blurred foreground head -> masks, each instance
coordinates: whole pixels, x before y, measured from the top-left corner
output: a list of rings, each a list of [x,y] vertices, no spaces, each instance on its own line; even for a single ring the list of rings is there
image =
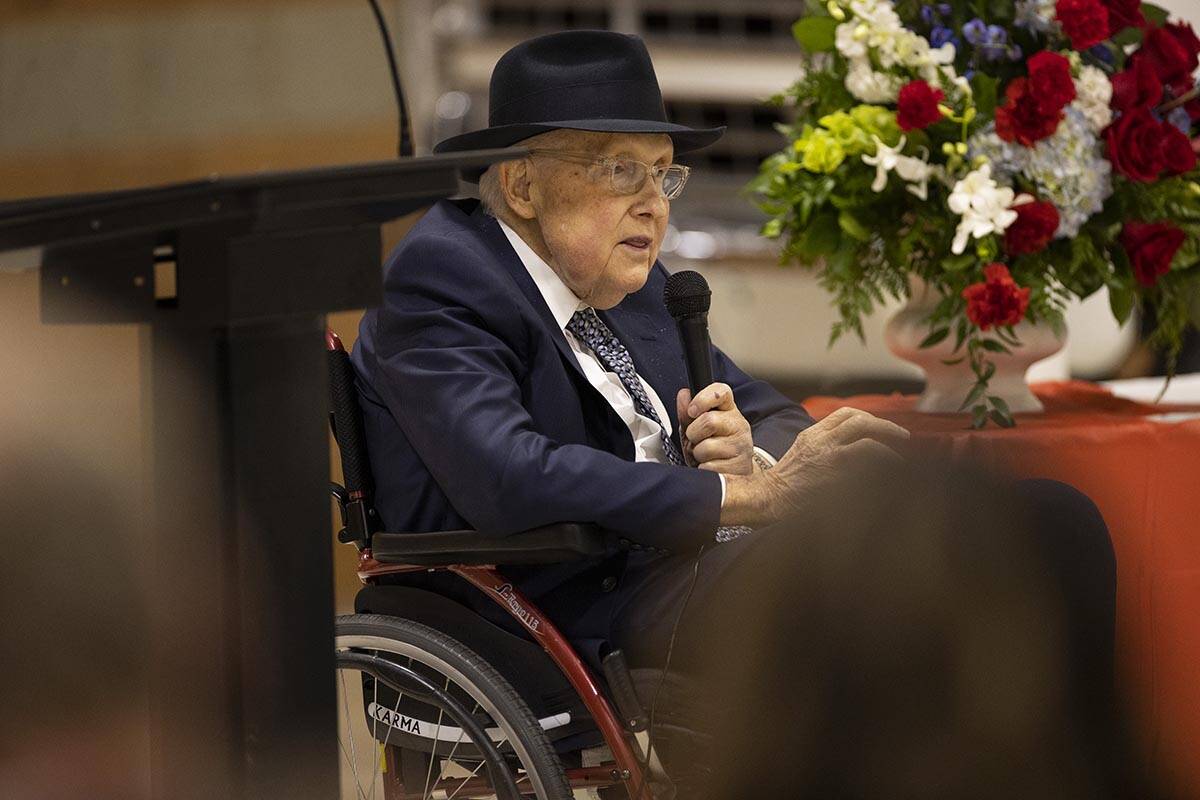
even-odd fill
[[[1123,770],[1137,771],[1132,758],[1114,759],[1117,737],[1111,694],[1112,555],[1106,532],[1090,501],[1060,483],[1006,481],[958,466],[919,461],[849,478],[822,498],[809,514],[771,530],[747,554],[715,607],[688,614],[706,617],[698,656],[701,691],[720,711],[710,759],[715,772],[712,797],[863,798],[1089,798],[1125,796]],[[1081,610],[1070,594],[1095,594],[1099,608]],[[1086,530],[1099,531],[1095,542],[1086,541]]]

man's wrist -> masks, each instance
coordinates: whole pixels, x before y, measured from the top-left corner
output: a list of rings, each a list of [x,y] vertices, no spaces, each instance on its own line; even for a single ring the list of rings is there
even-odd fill
[[[771,521],[770,515],[769,484],[761,470],[757,470],[751,475],[725,475],[725,492],[724,501],[720,514],[720,525],[725,526],[743,525],[753,527],[759,527]]]

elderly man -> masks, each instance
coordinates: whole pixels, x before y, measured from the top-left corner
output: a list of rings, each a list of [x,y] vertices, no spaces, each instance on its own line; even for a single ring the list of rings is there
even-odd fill
[[[647,574],[660,577],[669,554],[694,553],[702,546],[775,521],[854,458],[880,451],[908,436],[897,425],[846,409],[819,424],[767,384],[750,378],[716,347],[712,352],[716,382],[690,397],[680,343],[661,299],[667,271],[657,258],[667,225],[670,201],[683,190],[689,170],[671,163],[676,154],[714,142],[724,129],[695,130],[667,122],[649,55],[638,37],[599,31],[573,31],[540,37],[512,48],[496,65],[491,86],[491,127],[439,143],[440,153],[520,143],[531,155],[491,166],[479,181],[481,201],[439,201],[408,234],[386,265],[385,304],[364,316],[353,358],[359,374],[379,511],[388,530],[474,529],[497,535],[560,521],[592,522],[618,535],[624,548],[598,563],[523,570],[516,574],[523,587],[575,640],[609,641],[642,619],[661,620],[655,592],[645,592]],[[637,638],[656,650],[659,636],[639,629]]]
[[[616,535],[622,547],[591,562],[505,570],[594,663],[604,641],[624,648],[634,665],[659,666],[686,597],[701,610],[723,591],[722,577],[764,534],[743,535],[812,506],[835,476],[853,474],[862,463],[895,457],[908,432],[861,411],[842,409],[819,422],[713,347],[713,384],[689,396],[682,349],[661,297],[667,271],[658,258],[671,202],[685,187],[688,169],[671,163],[676,155],[714,142],[724,130],[696,130],[668,122],[649,55],[638,37],[596,30],[549,34],[517,45],[500,59],[491,78],[489,127],[441,142],[435,150],[449,152],[521,144],[530,155],[494,165],[478,180],[482,200],[440,201],[418,222],[388,260],[383,306],[365,314],[354,354],[376,488],[376,507],[389,530],[427,531],[471,528],[495,536],[560,521],[593,522]],[[1091,603],[1111,620],[1111,563],[1094,568],[1075,549],[1071,564],[1097,577]]]

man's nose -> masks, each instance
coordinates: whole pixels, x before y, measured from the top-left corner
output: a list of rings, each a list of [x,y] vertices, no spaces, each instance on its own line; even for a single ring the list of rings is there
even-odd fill
[[[639,215],[657,218],[667,215],[669,208],[669,203],[658,182],[654,180],[653,176],[648,175],[638,195],[638,200],[636,211]]]

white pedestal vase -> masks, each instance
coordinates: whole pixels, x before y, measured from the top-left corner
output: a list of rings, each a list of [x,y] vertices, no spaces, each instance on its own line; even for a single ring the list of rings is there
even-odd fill
[[[931,333],[927,320],[941,298],[940,293],[918,278],[910,278],[910,301],[890,319],[885,328],[885,342],[894,355],[921,368],[926,377],[926,386],[916,405],[918,411],[930,413],[957,413],[976,381],[967,358],[951,366],[942,362],[966,355],[966,346],[953,354],[954,338],[953,334],[934,346],[922,349],[918,345]],[[996,370],[989,382],[988,394],[1002,398],[1012,413],[1043,412],[1043,406],[1030,390],[1026,378],[1027,371],[1035,363],[1061,350],[1067,338],[1057,336],[1048,324],[1035,325],[1023,320],[1012,329],[1022,346],[1013,349],[1011,356],[1001,352],[989,352],[987,357],[995,363]]]

